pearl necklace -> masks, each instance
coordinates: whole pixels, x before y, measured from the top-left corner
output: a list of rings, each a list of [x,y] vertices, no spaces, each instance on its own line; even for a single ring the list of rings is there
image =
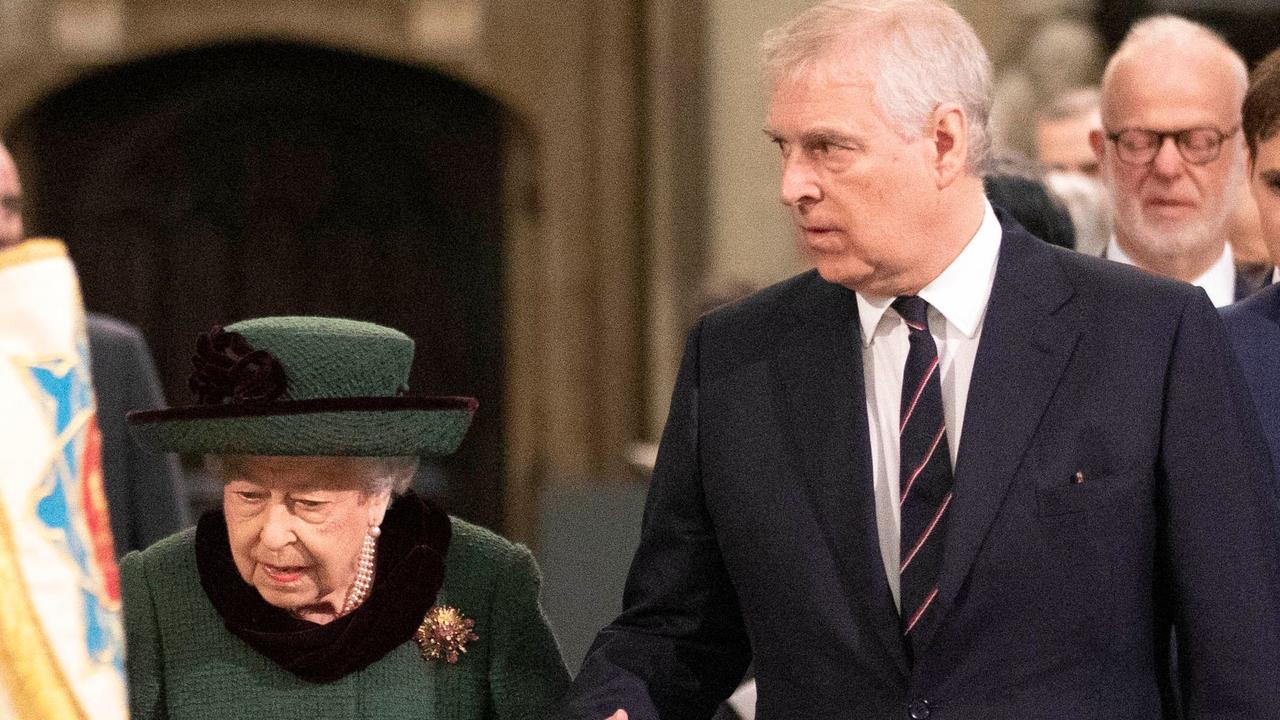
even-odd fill
[[[347,593],[344,603],[338,617],[344,616],[350,613],[360,606],[366,598],[372,586],[374,571],[377,540],[381,533],[380,527],[375,525],[371,527],[363,540],[357,566],[357,570],[355,578]]]

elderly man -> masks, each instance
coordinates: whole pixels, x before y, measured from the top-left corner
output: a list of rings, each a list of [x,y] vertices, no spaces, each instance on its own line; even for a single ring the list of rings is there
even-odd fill
[[[817,268],[701,318],[688,338],[620,616],[599,634],[560,713],[564,719],[705,720],[754,659],[760,720],[835,718],[1150,720],[1159,719],[1170,626],[1183,638],[1182,686],[1189,718],[1274,718],[1280,705],[1280,567],[1265,450],[1217,314],[1200,290],[1043,243],[986,204],[979,172],[987,160],[991,67],[973,31],[956,12],[937,0],[831,1],[806,11],[767,38],[765,59],[772,90],[766,129],[783,159],[781,195]]]
[[[1259,212],[1263,235],[1274,265],[1280,267],[1280,50],[1275,50],[1255,68],[1252,83],[1245,98],[1242,125],[1249,156],[1249,186]],[[1225,310],[1224,317],[1252,394],[1253,401],[1265,428],[1275,469],[1280,473],[1280,285],[1272,284],[1269,288]],[[1280,277],[1280,269],[1274,269],[1273,274]]]
[[[142,450],[127,432],[124,414],[129,410],[163,404],[156,371],[144,339],[137,328],[106,316],[88,313],[86,326],[97,406],[97,420],[102,436],[102,458],[103,480],[117,557],[131,550],[140,550],[189,524],[187,495],[181,472],[173,458],[155,456]],[[22,214],[22,189],[17,169],[8,150],[0,144],[0,247],[16,245],[24,239]]]
[[[1114,204],[1114,234],[1105,257],[1202,287],[1217,307],[1228,305],[1254,288],[1247,278],[1237,278],[1226,226],[1233,210],[1244,167],[1244,146],[1240,133],[1240,108],[1247,84],[1247,70],[1243,61],[1221,38],[1205,27],[1175,16],[1159,16],[1136,23],[1107,64],[1102,85],[1102,127],[1090,135]]]

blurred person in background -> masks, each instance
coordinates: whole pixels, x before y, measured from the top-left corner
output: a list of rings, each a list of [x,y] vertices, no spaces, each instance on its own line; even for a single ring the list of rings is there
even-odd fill
[[[1036,114],[1036,156],[1044,171],[1043,183],[1062,203],[1071,217],[1075,238],[1075,249],[1083,253],[1098,256],[1102,255],[1112,232],[1110,202],[1101,183],[1099,162],[1090,142],[1090,134],[1101,127],[1100,105],[1101,93],[1097,87],[1083,87],[1073,89],[1051,99],[1050,104]]]
[[[1074,89],[1052,100],[1049,106],[1036,115],[1036,147],[1038,160],[1049,172],[1072,172],[1095,178],[1099,177],[1099,164],[1090,142],[1090,133],[1101,128],[1100,106],[1101,96],[1098,88],[1089,87]]]
[[[99,428],[102,436],[102,471],[113,539],[117,558],[131,550],[142,549],[190,524],[186,482],[175,458],[147,454],[128,433],[124,417],[129,410],[162,405],[164,400],[155,366],[144,337],[137,327],[102,314],[87,312],[86,323]],[[23,193],[18,171],[8,149],[0,143],[0,247],[10,247],[25,241],[25,232],[22,215]]]
[[[1062,204],[1071,218],[1075,239],[1075,248],[1078,252],[1095,256],[1102,256],[1110,239],[1112,231],[1110,200],[1105,189],[1099,181],[1073,172],[1048,172],[1043,179],[1044,184]]]
[[[1051,244],[1070,249],[1075,249],[1075,230],[1072,219],[1062,201],[1048,188],[1037,164],[1017,155],[1003,155],[994,160],[983,178],[984,192],[992,205],[1005,211],[1033,235]]]
[[[12,157],[6,148],[0,143],[0,248],[15,246],[22,241],[24,233],[22,214],[22,191],[17,169]]]
[[[1049,0],[1005,5],[1001,10],[1009,13],[1014,27],[1018,28],[1018,40],[1007,44],[1000,52],[1001,57],[995,78],[993,107],[991,117],[994,145],[1000,152],[1013,151],[1032,157],[1036,152],[1036,124],[1028,121],[1056,98],[1076,88],[1095,84],[1100,75],[1105,55],[1103,41],[1084,3],[1073,0]]]

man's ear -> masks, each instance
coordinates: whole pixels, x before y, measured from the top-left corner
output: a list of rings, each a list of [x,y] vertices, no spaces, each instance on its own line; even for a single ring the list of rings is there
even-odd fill
[[[1096,128],[1090,131],[1089,136],[1089,142],[1100,165],[1104,161],[1104,157],[1106,149],[1106,143],[1102,131]]]
[[[933,111],[928,135],[934,155],[935,178],[939,189],[947,187],[958,178],[966,174],[968,161],[968,119],[962,108],[957,103],[944,103]]]

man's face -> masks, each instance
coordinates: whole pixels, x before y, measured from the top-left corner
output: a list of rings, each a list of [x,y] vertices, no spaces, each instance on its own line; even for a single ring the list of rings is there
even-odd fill
[[[1101,161],[1104,182],[1110,187],[1114,201],[1116,235],[1134,251],[1147,257],[1172,258],[1220,252],[1224,238],[1224,230],[1244,168],[1243,141],[1238,131],[1223,142],[1218,158],[1199,166],[1185,161],[1172,137],[1164,137],[1153,160],[1144,164],[1130,164],[1119,159],[1115,144],[1095,132],[1092,141]],[[1109,102],[1104,103],[1104,135],[1134,128],[1164,132],[1174,132],[1199,127],[1212,127],[1226,134],[1239,126],[1241,100],[1236,80],[1222,55],[1191,54],[1181,55],[1155,50],[1152,54],[1127,60],[1117,67],[1105,92]]]
[[[855,69],[823,64],[814,69],[780,79],[773,88],[766,129],[783,153],[781,199],[790,209],[804,248],[812,257],[822,278],[866,293],[889,296],[919,289],[910,272],[920,266],[919,259],[930,249],[926,239],[929,201],[938,190],[930,174],[929,145],[925,137],[907,141],[894,131],[875,104],[871,83]]]
[[[1280,267],[1280,132],[1258,144],[1256,157],[1254,158],[1250,180],[1250,188],[1257,205],[1264,239],[1266,243],[1273,263]]]
[[[1038,159],[1049,170],[1061,172],[1073,172],[1095,178],[1100,174],[1098,160],[1089,142],[1090,131],[1096,128],[1100,122],[1095,114],[1060,120],[1039,120],[1036,131]]]
[[[16,167],[7,151],[0,147],[0,248],[18,244],[23,238],[23,227],[21,214],[22,192]]]

